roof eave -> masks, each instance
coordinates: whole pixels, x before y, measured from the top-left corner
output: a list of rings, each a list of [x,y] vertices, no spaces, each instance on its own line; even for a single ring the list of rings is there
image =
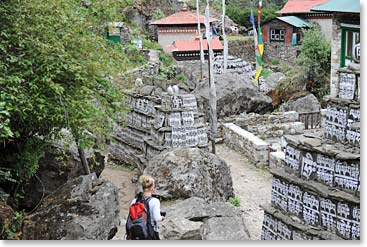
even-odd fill
[[[320,9],[322,10],[316,9],[311,9],[312,12],[320,12],[335,13],[343,13],[356,14],[360,14],[360,12],[344,11],[331,10],[327,10],[323,9],[324,10]]]

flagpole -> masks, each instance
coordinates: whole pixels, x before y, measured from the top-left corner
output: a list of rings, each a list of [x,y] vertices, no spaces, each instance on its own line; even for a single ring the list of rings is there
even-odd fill
[[[207,0],[207,4],[205,12],[205,17],[206,35],[208,47],[208,53],[209,87],[209,95],[210,117],[210,139],[212,143],[212,153],[215,154],[216,152],[215,144],[217,133],[217,104],[216,87],[214,79],[213,67],[211,59],[214,57],[213,52],[211,45],[211,34],[210,30],[211,26],[210,17],[210,13],[209,0]]]
[[[213,75],[211,73],[211,62],[209,43],[208,44],[208,68],[209,74],[208,72],[209,78],[209,86],[210,90],[212,86],[211,84],[211,80]],[[212,136],[211,140],[212,148],[212,153],[215,154],[216,154],[215,139],[216,138]],[[208,43],[208,40],[207,41]]]

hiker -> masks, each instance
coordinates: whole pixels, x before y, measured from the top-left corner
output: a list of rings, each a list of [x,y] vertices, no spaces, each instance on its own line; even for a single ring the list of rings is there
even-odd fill
[[[157,198],[153,197],[153,193],[155,188],[154,181],[152,177],[147,175],[142,175],[139,180],[142,187],[143,192],[140,192],[132,201],[130,207],[126,225],[126,232],[128,240],[160,240],[159,235],[157,222],[165,220],[165,213],[160,211],[160,202]]]

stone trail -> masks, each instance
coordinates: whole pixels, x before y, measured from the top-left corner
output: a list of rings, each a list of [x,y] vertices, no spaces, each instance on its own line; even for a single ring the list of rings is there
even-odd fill
[[[217,155],[224,160],[225,160],[230,167],[232,177],[235,196],[240,199],[240,207],[244,215],[245,224],[250,234],[251,240],[260,240],[264,212],[260,205],[263,205],[267,203],[271,197],[271,179],[272,177],[267,170],[257,168],[245,157],[237,152],[232,150],[225,145],[217,145]]]
[[[125,237],[125,225],[129,207],[131,201],[135,195],[135,184],[132,183],[131,180],[135,176],[135,172],[131,171],[126,168],[117,166],[107,166],[103,171],[100,177],[107,179],[113,183],[117,187],[119,191],[120,203],[120,218],[121,222],[117,232],[113,239],[114,240],[123,240]]]

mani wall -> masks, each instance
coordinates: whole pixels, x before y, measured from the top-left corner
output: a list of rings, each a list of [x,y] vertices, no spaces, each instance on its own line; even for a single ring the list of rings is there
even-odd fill
[[[271,205],[264,205],[264,219],[261,237],[262,240],[276,240],[280,239],[295,240],[335,239],[354,240],[360,240],[360,100],[358,72],[345,69],[339,71],[339,78],[337,98],[329,98],[326,116],[325,133],[323,138],[302,135],[298,136],[285,136],[286,145],[285,156],[285,169],[272,169],[273,175]]]
[[[137,165],[141,173],[144,170],[146,162],[156,155],[166,150],[181,147],[192,147],[207,148],[208,144],[207,129],[203,113],[198,112],[196,97],[190,94],[180,94],[170,95],[166,93],[162,93],[161,90],[151,86],[143,86],[126,92],[126,104],[130,111],[124,117],[124,126],[116,125],[115,134],[115,139],[111,146],[110,151],[112,158],[131,165]],[[159,91],[159,95],[154,93]]]

